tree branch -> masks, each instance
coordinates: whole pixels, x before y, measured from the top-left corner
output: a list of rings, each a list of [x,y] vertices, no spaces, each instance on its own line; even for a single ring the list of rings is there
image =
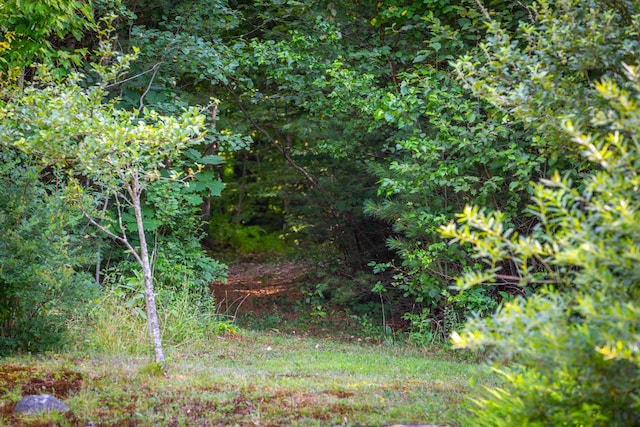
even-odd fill
[[[103,87],[106,89],[122,84],[135,79],[151,72],[155,73],[160,66],[165,63],[163,61],[156,63],[154,66],[147,70],[133,76],[127,78],[123,80],[109,84]]]
[[[154,64],[153,73],[147,87],[143,93],[140,98],[139,110],[142,111],[142,110],[144,106],[144,99],[150,90],[158,70],[159,70],[160,66],[164,62],[160,62],[155,65]]]
[[[88,219],[91,224],[95,226],[101,231],[110,237],[111,237],[125,245],[125,246],[138,262],[140,263],[141,261],[139,254],[135,250],[135,249],[129,242],[126,238],[118,235],[114,233],[110,230],[100,224],[83,209],[82,211],[84,216]]]
[[[264,135],[267,139],[283,156],[288,163],[305,178],[311,187],[321,190],[324,193],[326,193],[317,179],[313,176],[305,169],[296,163],[290,156],[285,147],[278,143],[268,132],[268,131],[258,124],[249,114],[244,107],[236,94],[228,84],[224,86],[232,96],[245,117],[258,131]]]

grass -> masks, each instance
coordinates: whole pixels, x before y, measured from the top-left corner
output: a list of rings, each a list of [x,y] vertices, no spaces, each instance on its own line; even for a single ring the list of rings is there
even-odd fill
[[[398,345],[381,345],[297,336],[293,334],[245,332],[211,339],[208,346],[199,346],[197,351],[189,352],[183,347],[171,349],[168,375],[156,375],[149,358],[72,353],[39,357],[17,357],[0,360],[0,426],[85,426],[91,423],[98,426],[378,426],[396,424],[431,424],[459,426],[463,402],[469,390],[469,378],[473,375],[480,384],[492,383],[494,378],[478,371],[477,365],[462,360],[445,352],[433,355],[421,349]],[[56,395],[71,407],[70,413],[18,418],[10,412],[22,395],[36,392]]]
[[[429,350],[393,341],[379,333],[378,328],[360,328],[351,317],[331,313],[326,319],[301,316],[290,321],[280,310],[258,311],[246,319],[246,327],[260,330],[243,330],[224,316],[220,317],[210,307],[194,304],[194,296],[183,292],[161,300],[160,309],[166,355],[169,359],[167,374],[163,376],[153,360],[142,309],[132,304],[116,289],[104,294],[88,315],[69,320],[72,341],[65,352],[43,356],[17,356],[0,360],[0,425],[5,426],[289,426],[383,426],[397,424],[430,424],[455,427],[462,426],[463,403],[469,392],[470,377],[478,384],[494,385],[496,377],[480,371],[478,365],[464,354],[436,348]],[[52,394],[65,402],[71,409],[68,413],[25,417],[12,414],[13,407],[25,394]]]

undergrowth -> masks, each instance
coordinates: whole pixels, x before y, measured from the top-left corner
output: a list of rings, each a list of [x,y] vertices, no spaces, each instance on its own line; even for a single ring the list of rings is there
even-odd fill
[[[98,354],[135,356],[140,357],[150,354],[153,349],[147,335],[146,315],[141,305],[145,301],[140,295],[118,287],[115,287],[104,292],[87,318],[75,319],[71,322],[71,329],[77,333],[76,348],[81,351],[88,350]],[[237,333],[239,330],[232,320],[216,314],[213,298],[202,302],[202,294],[186,289],[182,292],[160,292],[158,300],[158,309],[164,345],[168,348],[178,349],[183,348],[196,349],[209,345],[209,341],[222,334]]]

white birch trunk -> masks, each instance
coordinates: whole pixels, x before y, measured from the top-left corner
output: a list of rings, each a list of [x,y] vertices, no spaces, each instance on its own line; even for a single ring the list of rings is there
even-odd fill
[[[140,199],[141,193],[138,178],[134,173],[132,177],[132,186],[130,193],[137,223],[140,242],[140,262],[143,273],[146,303],[146,308],[148,331],[154,345],[156,362],[160,364],[162,370],[164,371],[165,367],[165,357],[163,351],[155,298],[155,294],[152,271],[142,218],[141,200]]]

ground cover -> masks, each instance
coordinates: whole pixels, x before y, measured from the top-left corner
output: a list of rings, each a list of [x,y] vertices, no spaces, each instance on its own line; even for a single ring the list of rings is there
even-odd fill
[[[276,306],[283,316],[291,320],[293,312],[291,308],[294,302],[302,299],[300,284],[308,274],[310,268],[303,263],[290,261],[276,263],[234,263],[229,266],[228,278],[226,282],[214,282],[211,286],[211,290],[215,296],[219,313],[235,317],[239,314],[249,313],[262,315]]]
[[[439,347],[417,347],[360,329],[346,316],[333,312],[325,318],[305,317],[301,299],[300,282],[311,279],[304,264],[294,262],[233,264],[227,282],[211,284],[222,319],[232,319],[238,325],[180,340],[172,339],[170,326],[165,331],[168,370],[164,376],[152,361],[152,350],[145,338],[144,319],[129,310],[116,309],[113,299],[107,296],[89,324],[95,333],[84,334],[81,329],[88,324],[81,322],[73,329],[84,339],[73,352],[40,356],[17,356],[0,360],[0,425],[15,426],[373,426],[404,424],[460,426],[464,400],[470,389],[470,378],[480,385],[493,383],[497,378],[480,369],[473,356]],[[25,418],[13,415],[13,407],[25,394],[53,394],[72,408],[68,413]],[[172,320],[170,316],[162,319],[166,327]]]
[[[469,390],[469,378],[474,375],[480,384],[494,381],[489,374],[481,373],[474,363],[464,361],[445,352],[435,356],[422,349],[396,345],[348,342],[276,333],[244,332],[214,339],[208,348],[200,348],[197,352],[175,351],[170,355],[169,370],[166,376],[159,375],[147,358],[78,354],[67,354],[0,359],[0,425],[15,426],[250,426],[335,426],[379,426],[395,424],[434,424],[452,426],[460,425],[461,405]],[[23,394],[48,393],[59,397],[72,408],[68,414],[21,418],[12,415],[12,408]]]

